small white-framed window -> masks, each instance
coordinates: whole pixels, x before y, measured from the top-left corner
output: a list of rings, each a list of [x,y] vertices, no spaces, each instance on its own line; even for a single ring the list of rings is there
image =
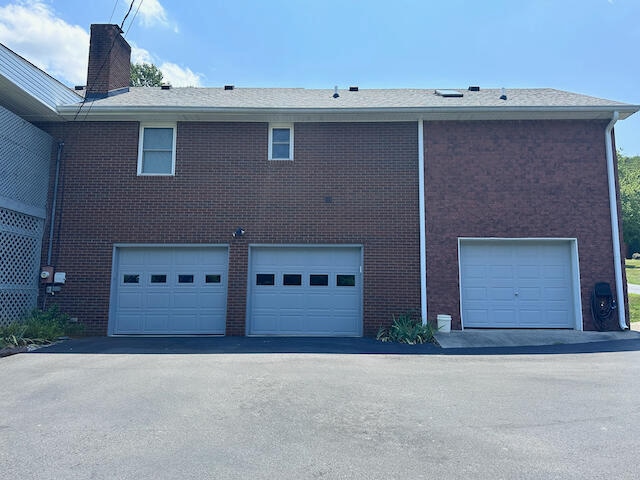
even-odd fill
[[[176,125],[140,125],[138,156],[138,175],[174,175],[175,171],[176,131]]]
[[[268,160],[293,160],[294,144],[293,138],[294,134],[293,124],[269,124],[269,153]]]

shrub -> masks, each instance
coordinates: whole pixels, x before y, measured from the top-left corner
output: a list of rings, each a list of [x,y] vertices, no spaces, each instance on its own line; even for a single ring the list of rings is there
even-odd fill
[[[0,348],[7,346],[23,346],[31,344],[46,344],[54,342],[60,337],[70,335],[76,335],[82,333],[82,326],[75,323],[71,323],[69,315],[60,312],[57,305],[53,305],[46,311],[35,309],[21,322],[14,322],[4,327],[0,327]]]
[[[398,316],[394,315],[392,325],[388,328],[381,327],[376,336],[377,340],[385,342],[394,342],[412,344],[425,343],[433,341],[434,335],[434,328],[428,323],[423,325],[421,319],[416,317],[412,312],[407,312]]]

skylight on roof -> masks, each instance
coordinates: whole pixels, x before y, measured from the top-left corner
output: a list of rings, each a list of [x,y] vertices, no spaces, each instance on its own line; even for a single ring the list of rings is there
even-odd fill
[[[434,94],[444,97],[463,97],[463,93],[459,92],[461,91],[446,89],[436,89]]]

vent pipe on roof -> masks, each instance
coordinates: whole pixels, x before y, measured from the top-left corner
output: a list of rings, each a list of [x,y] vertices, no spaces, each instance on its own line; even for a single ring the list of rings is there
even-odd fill
[[[333,98],[335,99],[339,97],[340,96],[338,92],[338,86],[335,86],[334,89]]]
[[[171,84],[169,83],[162,83],[161,85],[161,89],[164,90],[170,90],[171,88]]]
[[[359,87],[357,86],[350,86],[349,89],[350,92],[357,92],[359,91]]]
[[[469,86],[468,89],[470,91],[476,92],[480,91],[480,87],[478,86]]]
[[[225,92],[226,91],[234,90],[234,85],[225,85],[224,88]]]
[[[505,88],[502,88],[501,91],[501,96],[499,98],[502,100],[507,100],[507,97]]]

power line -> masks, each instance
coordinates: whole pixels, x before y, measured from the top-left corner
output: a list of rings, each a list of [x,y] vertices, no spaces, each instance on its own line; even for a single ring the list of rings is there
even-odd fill
[[[120,28],[122,31],[125,22],[131,11],[135,2],[135,0],[132,0],[128,10],[126,14],[121,23]]]
[[[138,13],[144,0],[140,0],[140,3],[139,3],[133,18],[127,30],[124,34],[125,37],[127,35],[129,30],[133,24]]]
[[[119,0],[116,0],[108,23],[112,23],[111,22],[115,13],[117,7],[119,3]]]

